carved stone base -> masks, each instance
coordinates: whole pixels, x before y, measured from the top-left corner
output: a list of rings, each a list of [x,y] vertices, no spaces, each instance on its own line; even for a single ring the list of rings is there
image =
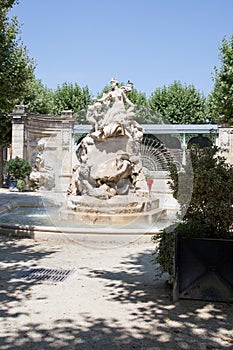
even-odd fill
[[[133,225],[136,229],[138,224],[152,225],[153,223],[166,218],[166,209],[161,209],[157,208],[147,212],[127,213],[115,213],[114,215],[110,213],[92,212],[81,211],[77,212],[68,210],[64,210],[60,212],[60,216],[61,220],[68,220],[77,221],[85,224],[106,225]]]
[[[87,224],[115,225],[144,223],[147,224],[151,224],[159,219],[164,219],[166,215],[166,210],[162,209],[159,209],[159,199],[151,197],[146,198],[131,194],[127,196],[115,196],[107,200],[103,200],[87,196],[69,196],[69,207],[60,210],[60,219],[65,220],[81,222]]]

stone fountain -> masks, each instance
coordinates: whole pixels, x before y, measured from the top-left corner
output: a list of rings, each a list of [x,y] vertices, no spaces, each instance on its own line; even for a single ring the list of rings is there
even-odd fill
[[[77,163],[74,167],[71,181],[67,191],[66,203],[60,211],[60,219],[65,220],[80,221],[86,224],[117,225],[123,225],[143,223],[150,224],[163,218],[166,214],[165,210],[159,208],[159,200],[155,198],[148,188],[140,156],[140,146],[143,136],[143,129],[135,120],[135,106],[126,95],[132,88],[132,83],[120,87],[115,77],[111,81],[111,89],[103,94],[102,98],[94,99],[92,104],[88,107],[86,117],[92,128],[90,132],[79,143],[76,150]]]

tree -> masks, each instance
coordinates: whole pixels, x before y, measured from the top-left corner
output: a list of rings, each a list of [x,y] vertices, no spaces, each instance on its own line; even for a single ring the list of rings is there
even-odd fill
[[[2,147],[10,142],[11,121],[7,116],[12,110],[18,98],[23,97],[28,90],[29,82],[32,80],[35,68],[33,60],[28,57],[27,51],[20,38],[19,39],[20,29],[16,16],[10,20],[7,16],[9,10],[19,1],[15,0],[0,0],[0,77],[0,186],[2,183]]]
[[[60,114],[64,110],[68,109],[73,111],[74,115],[79,123],[81,124],[85,123],[86,115],[86,110],[91,101],[91,96],[88,87],[81,88],[77,83],[74,84],[65,82],[60,86],[59,84],[53,94],[54,102],[54,114]]]
[[[229,41],[224,37],[222,44],[219,49],[220,51],[220,59],[221,65],[219,69],[215,66],[214,68],[215,72],[214,81],[214,87],[212,91],[209,96],[209,104],[211,112],[217,123],[225,123],[233,125],[233,36],[232,34]]]
[[[139,107],[142,106],[146,106],[148,105],[147,100],[145,93],[138,91],[136,88],[132,87],[132,90],[128,92],[127,91],[127,96],[132,103],[136,105],[135,106]]]
[[[0,0],[0,44],[1,48],[0,53],[0,116],[1,120],[0,135],[0,143],[3,144],[10,128],[10,122],[6,115],[11,112],[17,99],[25,94],[28,90],[28,83],[32,80],[35,67],[32,60],[28,57],[26,48],[23,46],[22,41],[18,37],[20,33],[20,28],[16,17],[10,20],[7,16],[7,14],[10,9],[16,2],[15,0]]]
[[[179,81],[174,81],[170,86],[156,89],[151,95],[148,101],[150,107],[154,112],[157,117],[159,116],[163,118],[163,120],[173,124],[198,124],[205,123],[209,116],[208,111],[207,104],[205,96],[195,89],[194,85],[183,86]]]
[[[30,83],[29,89],[28,93],[24,96],[24,98],[16,102],[19,104],[22,104],[27,106],[27,108],[28,112],[40,114],[52,114],[55,108],[54,105],[53,91],[45,86],[43,84],[41,80],[37,79],[33,79]]]
[[[135,104],[135,119],[137,122],[146,124],[155,123],[155,124],[160,123],[160,118],[158,119],[153,110],[149,107],[148,100],[145,93],[139,91],[135,88],[133,86],[132,91],[131,91],[127,93],[127,96],[130,100],[132,102]]]

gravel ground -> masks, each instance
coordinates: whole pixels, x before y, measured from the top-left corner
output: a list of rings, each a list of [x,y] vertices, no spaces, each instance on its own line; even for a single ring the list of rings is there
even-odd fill
[[[233,304],[186,300],[181,300],[174,304],[171,297],[171,291],[166,282],[166,276],[158,276],[152,263],[154,246],[151,242],[135,240],[134,242],[126,240],[120,244],[108,244],[102,244],[99,239],[95,242],[76,240],[71,240],[68,236],[59,241],[51,240],[46,234],[39,239],[14,239],[4,236],[0,234],[0,350],[48,349],[107,350],[118,349],[129,350],[133,349],[148,350],[157,349],[176,350],[185,349],[196,350],[233,348]],[[11,193],[7,190],[0,189],[0,208],[19,199],[34,201],[40,200],[41,193]],[[71,272],[65,280],[61,281],[54,279],[22,278],[24,273],[32,277],[32,268],[45,271]]]
[[[18,240],[0,236],[0,350],[51,349],[69,349],[86,350],[95,349],[108,350],[121,349],[125,350],[136,349],[146,350],[159,349],[173,350],[184,349],[228,349],[233,347],[233,304],[182,300],[175,304],[171,301],[171,292],[166,283],[166,276],[156,276],[154,267],[151,262],[154,245],[150,243],[131,244],[103,249],[85,246],[71,241],[61,243],[44,240],[22,239]],[[73,271],[64,281],[29,279],[22,279],[22,272],[28,272],[31,268],[40,268]]]

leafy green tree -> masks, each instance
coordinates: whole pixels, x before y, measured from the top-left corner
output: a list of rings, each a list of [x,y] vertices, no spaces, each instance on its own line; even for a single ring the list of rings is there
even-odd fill
[[[54,102],[54,114],[60,114],[64,110],[68,109],[73,111],[74,115],[79,123],[81,124],[85,123],[87,106],[91,103],[91,96],[88,87],[81,88],[77,83],[72,84],[66,82],[60,86],[59,84],[53,94]]]
[[[10,120],[6,117],[8,113],[12,111],[16,101],[19,97],[24,96],[28,89],[28,83],[32,80],[35,67],[32,60],[28,57],[26,49],[23,45],[21,39],[18,38],[20,31],[20,27],[18,23],[17,18],[9,19],[7,15],[9,11],[16,1],[11,0],[0,0],[0,48],[1,46],[0,55],[0,117],[1,121],[0,125],[0,144],[4,144],[10,129]]]
[[[44,85],[41,80],[37,79],[33,79],[30,83],[28,92],[24,97],[24,98],[18,101],[18,104],[22,104],[27,106],[27,108],[28,112],[40,114],[52,114],[55,108],[54,105],[53,91],[45,86]]]
[[[35,66],[33,60],[29,58],[27,51],[20,38],[19,39],[20,29],[16,16],[11,19],[8,17],[8,13],[13,6],[18,0],[0,0],[0,186],[2,183],[2,167],[3,163],[2,156],[2,147],[10,142],[11,130],[11,121],[7,116],[13,109],[18,98],[22,97],[28,92],[29,83],[33,78],[34,70]]]
[[[135,119],[137,122],[146,124],[153,123],[161,123],[155,115],[154,111],[149,107],[148,100],[145,93],[139,91],[135,88],[133,86],[132,91],[131,91],[127,93],[127,97],[129,98],[131,102],[135,104]]]
[[[142,106],[146,106],[148,105],[147,101],[146,94],[137,90],[136,88],[132,87],[132,90],[127,93],[127,96],[132,103],[139,107]]]
[[[209,104],[210,108],[213,118],[215,117],[216,122],[221,123],[226,123],[233,126],[233,34],[228,41],[225,36],[219,49],[220,51],[220,60],[221,64],[219,68],[214,67],[215,72],[214,81],[214,87],[212,91],[209,96]]]
[[[207,104],[205,96],[198,91],[196,89],[193,85],[183,86],[179,81],[174,81],[171,85],[167,87],[157,88],[151,95],[148,101],[150,107],[154,112],[156,118],[160,117],[164,120],[172,124],[195,124],[206,123],[206,120],[209,118]]]

